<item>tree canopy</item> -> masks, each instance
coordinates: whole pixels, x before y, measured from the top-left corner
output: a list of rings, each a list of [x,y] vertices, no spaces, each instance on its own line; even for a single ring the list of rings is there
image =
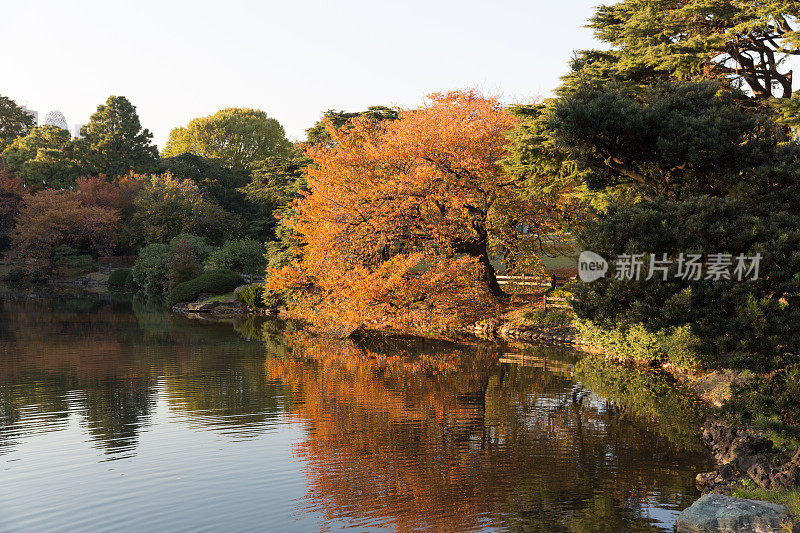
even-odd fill
[[[74,185],[76,179],[80,174],[80,169],[74,157],[74,149],[69,132],[56,126],[44,125],[33,129],[27,136],[17,138],[6,149],[2,155],[5,168],[17,175],[28,185],[37,187],[68,188]]]
[[[348,125],[352,120],[360,117],[376,121],[387,120],[392,121],[399,118],[399,114],[397,109],[381,106],[369,106],[366,111],[356,112],[348,112],[340,110],[328,110],[324,113],[322,118],[318,121],[310,128],[306,130],[307,138],[307,143],[318,146],[325,146],[330,144],[332,140],[327,128],[332,127],[338,130]]]
[[[275,289],[289,284],[299,290],[295,310],[314,321],[369,327],[391,324],[399,328],[417,322],[430,326],[464,321],[494,305],[494,297],[502,295],[489,259],[492,247],[508,233],[505,227],[530,213],[530,204],[521,200],[514,182],[504,175],[499,163],[506,154],[504,134],[516,121],[495,99],[482,97],[471,90],[431,95],[423,108],[402,111],[396,121],[376,121],[364,116],[351,119],[349,127],[337,129],[328,123],[329,145],[309,148],[305,154],[313,161],[308,170],[309,193],[296,203],[297,218],[287,222],[301,237],[302,259],[271,279]]]
[[[612,48],[606,52],[585,51],[574,65],[582,74],[599,73],[619,79],[636,80],[648,79],[650,84],[659,79],[687,80],[697,78],[725,79],[734,86],[745,88],[757,99],[775,97],[788,98],[792,96],[792,71],[786,67],[786,58],[800,54],[800,34],[796,33],[800,8],[797,3],[780,0],[753,1],[749,0],[732,0],[723,2],[711,0],[624,0],[615,4],[599,6],[589,24],[599,39],[610,44]]]
[[[547,111],[546,121],[555,147],[566,153],[574,164],[573,175],[579,175],[594,190],[625,184],[630,186],[644,197],[667,196],[673,197],[702,194],[716,196],[728,194],[734,181],[765,192],[785,184],[776,183],[773,175],[765,175],[765,168],[775,162],[778,157],[780,136],[765,115],[750,112],[739,105],[736,96],[720,89],[719,82],[662,83],[647,88],[638,94],[623,86],[580,89],[553,102]]]
[[[0,95],[0,154],[16,139],[26,135],[30,129],[34,127],[34,118],[29,114],[13,100],[7,97]]]
[[[130,235],[134,246],[142,246],[146,244],[167,242],[179,234],[186,233],[202,235],[212,242],[220,243],[237,229],[231,225],[230,216],[215,203],[204,197],[198,186],[190,180],[180,180],[168,174],[161,175],[138,176],[141,186],[133,201],[133,212],[129,221]]]
[[[276,119],[268,117],[264,111],[245,108],[225,108],[212,115],[193,119],[187,126],[173,129],[162,153],[163,157],[172,157],[187,153],[198,155],[227,167],[251,168],[258,162],[272,156],[282,156],[289,150],[291,143],[286,139],[283,127]]]
[[[150,131],[142,128],[136,109],[125,97],[111,95],[105,103],[98,106],[97,110],[91,117],[89,123],[81,128],[81,138],[75,141],[79,162],[85,174],[104,174],[111,177],[124,175],[130,172],[149,172],[154,171],[158,155],[157,148],[151,143],[152,135]]]
[[[68,245],[80,250],[90,251],[95,255],[110,254],[113,250],[116,240],[116,224],[120,216],[116,210],[88,204],[74,191],[43,190],[34,195],[25,196],[18,215],[18,221],[12,237],[18,248],[26,257],[35,261],[34,269],[47,272],[51,269],[57,246]]]

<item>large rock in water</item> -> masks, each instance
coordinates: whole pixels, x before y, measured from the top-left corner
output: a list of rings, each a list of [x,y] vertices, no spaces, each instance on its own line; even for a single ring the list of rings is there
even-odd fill
[[[782,525],[788,522],[788,509],[782,505],[760,501],[737,498],[716,494],[705,494],[678,517],[678,533],[731,533],[740,532],[763,533],[778,533],[782,531]]]

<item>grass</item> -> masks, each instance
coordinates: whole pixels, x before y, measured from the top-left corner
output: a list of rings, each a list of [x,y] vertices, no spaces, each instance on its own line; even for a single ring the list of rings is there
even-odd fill
[[[93,281],[104,282],[108,281],[109,274],[98,271],[88,273],[85,277]]]
[[[233,291],[227,293],[218,295],[212,296],[202,301],[204,303],[218,301],[231,301],[235,300]]]
[[[795,519],[800,518],[800,490],[781,490],[771,491],[759,488],[750,480],[746,480],[733,487],[733,496],[746,499],[761,500],[784,505],[787,507]]]

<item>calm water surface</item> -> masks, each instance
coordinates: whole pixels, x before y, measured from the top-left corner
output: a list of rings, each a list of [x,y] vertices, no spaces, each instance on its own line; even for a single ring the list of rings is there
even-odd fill
[[[683,396],[650,402],[624,390],[636,377],[617,376],[619,390],[604,385],[589,371],[574,373],[577,356],[567,351],[544,348],[517,350],[393,340],[356,344],[315,338],[273,321],[206,324],[167,314],[145,300],[83,294],[25,296],[0,293],[0,531],[396,531],[673,531],[677,514],[698,496],[692,479],[710,466],[699,441],[699,416]]]

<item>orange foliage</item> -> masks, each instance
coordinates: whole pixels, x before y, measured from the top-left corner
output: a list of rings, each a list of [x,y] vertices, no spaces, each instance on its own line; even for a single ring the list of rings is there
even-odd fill
[[[85,204],[109,208],[122,209],[126,203],[119,186],[106,180],[104,176],[96,177],[82,177],[77,179],[76,183],[76,187],[78,195]]]
[[[295,295],[293,313],[317,326],[346,331],[356,328],[438,329],[463,325],[496,312],[498,296],[502,296],[489,257],[495,239],[511,233],[502,224],[518,224],[517,220],[498,210],[513,210],[523,217],[527,209],[514,185],[503,174],[498,162],[506,155],[504,134],[516,121],[495,99],[482,97],[470,90],[432,95],[421,109],[401,111],[399,120],[377,122],[364,117],[354,119],[349,126],[337,131],[329,124],[330,146],[306,150],[313,162],[308,171],[309,192],[296,204],[296,219],[284,221],[299,234],[303,253],[301,261],[274,274],[269,283],[271,289],[289,288]]]
[[[111,252],[115,243],[115,227],[119,217],[118,211],[104,207],[85,204],[78,193],[70,191],[43,190],[34,195],[26,197],[17,219],[17,223],[13,236],[15,243],[25,259],[34,260],[33,266],[38,270],[47,270],[51,269],[54,250],[58,245],[69,245],[81,249],[88,249],[95,254],[106,254]]]
[[[22,180],[10,173],[0,169],[0,235],[4,234],[13,228],[22,200],[27,193]]]

